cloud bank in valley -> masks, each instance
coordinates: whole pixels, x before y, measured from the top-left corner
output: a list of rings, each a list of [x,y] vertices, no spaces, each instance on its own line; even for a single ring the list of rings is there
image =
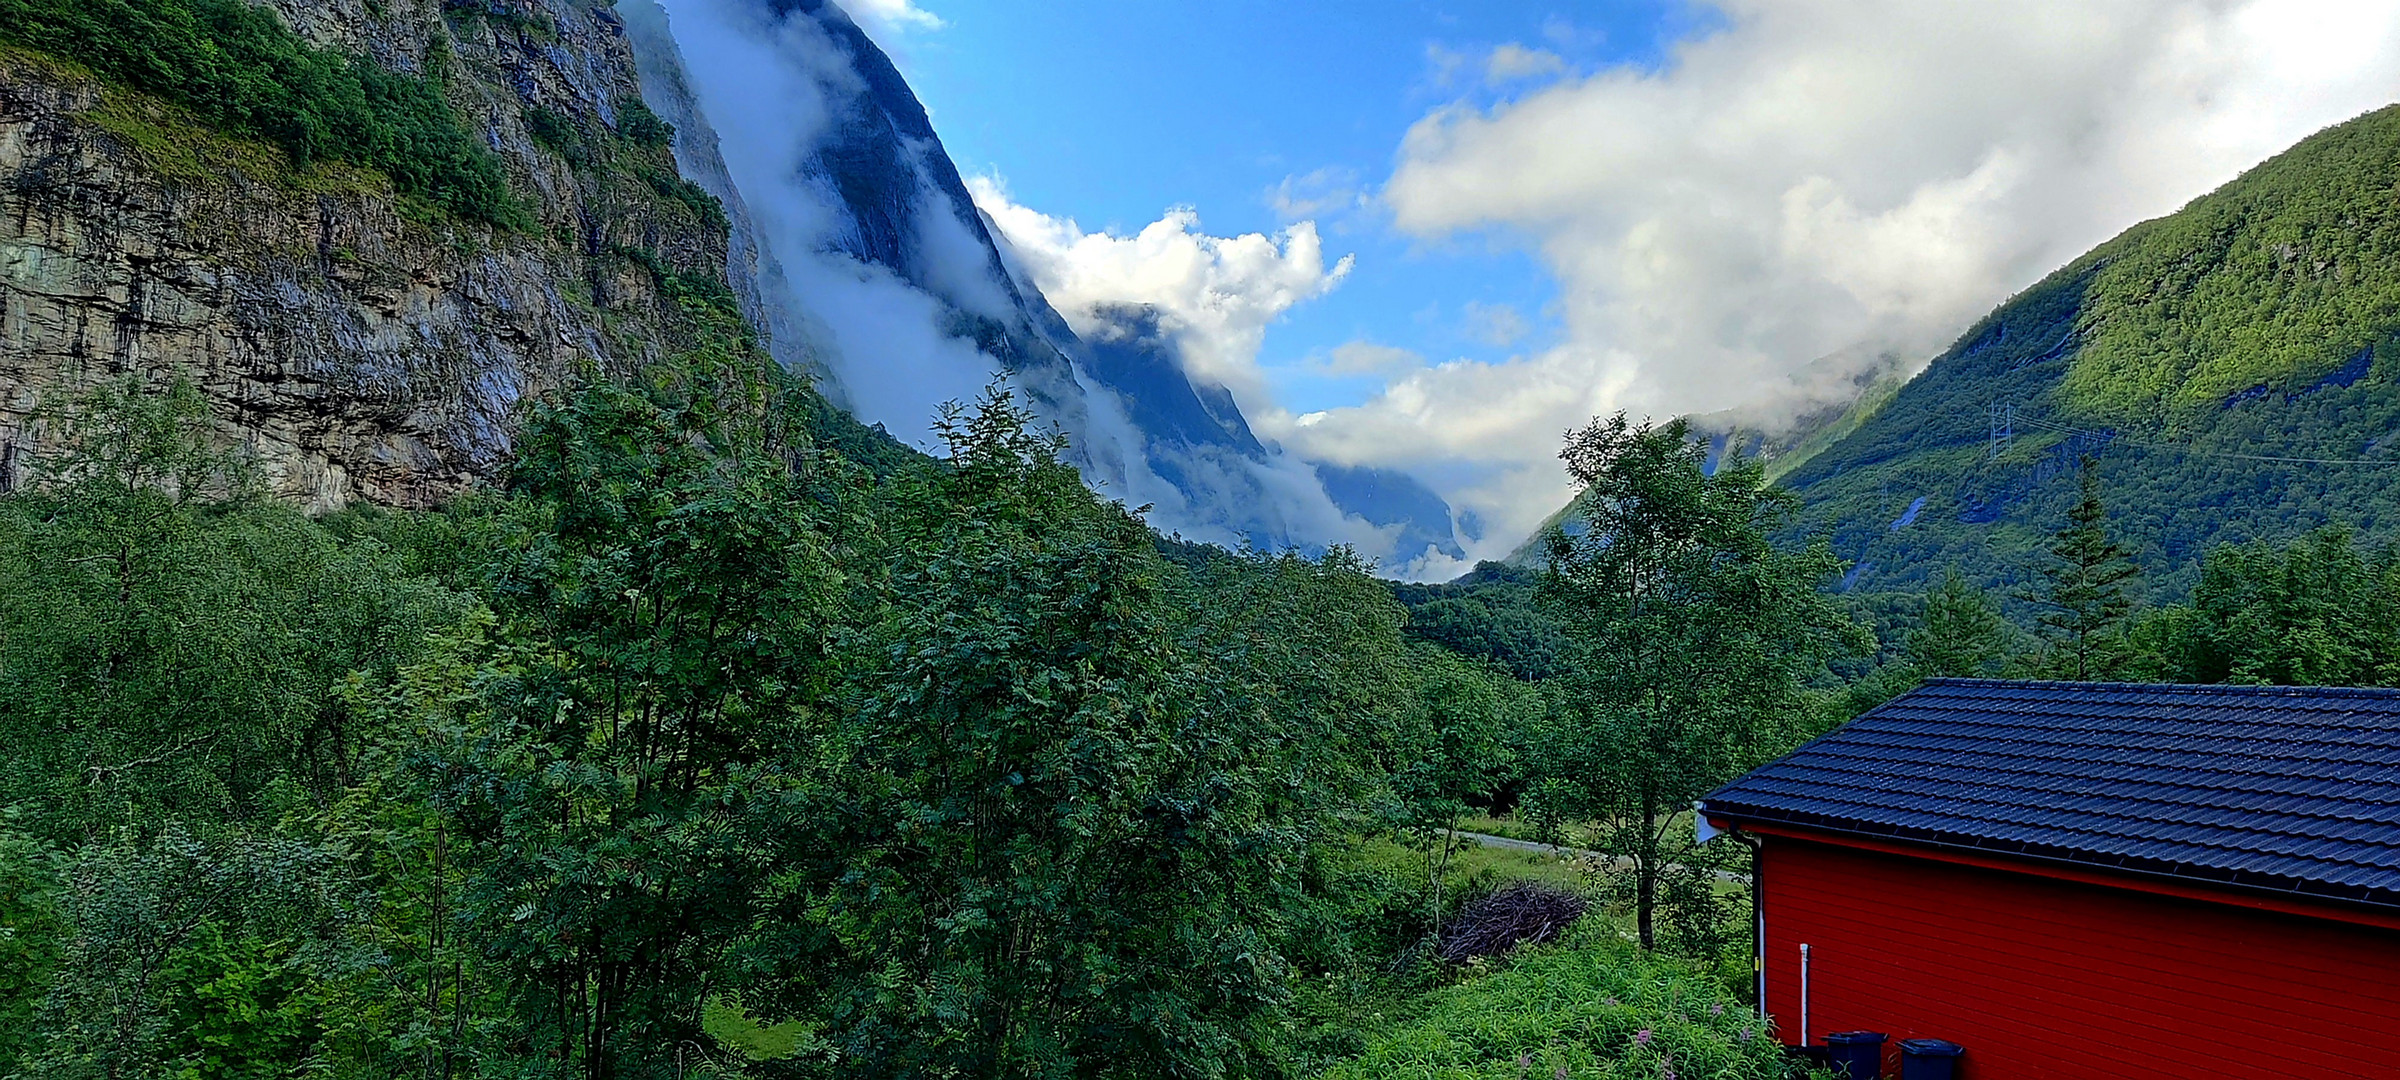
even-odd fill
[[[1329,263],[1315,224],[1305,220],[1272,234],[1254,233],[1222,238],[1205,233],[1196,210],[1174,207],[1133,235],[1086,231],[1071,218],[1052,216],[1014,202],[999,179],[978,176],[968,182],[977,205],[1005,238],[1035,284],[1080,334],[1106,333],[1102,312],[1115,305],[1145,305],[1158,311],[1162,327],[1175,337],[1189,376],[1230,388],[1248,417],[1274,407],[1258,368],[1258,356],[1269,326],[1292,308],[1332,291],[1350,274],[1355,259],[1345,254]]]
[[[943,400],[970,401],[1002,370],[1071,438],[1069,457],[1097,490],[1133,505],[1148,504],[1159,527],[1221,544],[1353,544],[1399,573],[1420,573],[1419,560],[1456,553],[1446,515],[1423,523],[1340,501],[1309,462],[1259,447],[1219,403],[1228,389],[1257,404],[1266,401],[1256,357],[1268,325],[1296,305],[1326,294],[1349,274],[1349,259],[1327,260],[1314,226],[1303,222],[1270,235],[1209,236],[1191,210],[1174,210],[1136,235],[1094,234],[1011,202],[994,181],[965,190],[904,88],[840,13],[761,0],[661,0],[663,8],[637,19],[683,61],[652,57],[655,78],[690,88],[692,111],[678,118],[702,130],[683,151],[723,161],[718,187],[739,219],[734,261],[779,359],[830,375],[820,385],[857,416],[923,448],[934,443],[931,421]],[[1081,338],[1061,327],[1023,285],[1039,284]],[[887,4],[879,17],[905,28],[907,7]],[[998,249],[987,245],[984,224],[997,226]]]
[[[1260,426],[1313,457],[1419,468],[1453,499],[1492,520],[1495,551],[1510,545],[1566,495],[1552,455],[1565,428],[1616,407],[1663,415],[1738,406],[1819,356],[1894,353],[1920,363],[2006,295],[2137,220],[2169,212],[2314,130],[2400,98],[2400,5],[2323,0],[1926,3],[1921,0],[1728,0],[1716,30],[1679,46],[1659,69],[1618,68],[1562,78],[1489,108],[1460,103],[1437,108],[1409,131],[1381,198],[1398,230],[1432,244],[1491,238],[1535,252],[1559,283],[1556,343],[1504,362],[1378,363],[1397,374],[1369,402]],[[1481,68],[1492,79],[1537,77],[1545,66],[1523,45],[1494,49]]]

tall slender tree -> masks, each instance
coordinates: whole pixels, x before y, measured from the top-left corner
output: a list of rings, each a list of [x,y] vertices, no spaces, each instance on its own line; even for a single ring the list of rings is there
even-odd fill
[[[1831,655],[1867,647],[1867,632],[1840,611],[1820,588],[1841,565],[1823,542],[1799,552],[1780,551],[1769,538],[1791,509],[1791,495],[1767,485],[1757,460],[1728,460],[1712,473],[1684,421],[1635,425],[1621,414],[1572,433],[1561,456],[1579,489],[1587,526],[1581,533],[1551,532],[1545,594],[1567,624],[1575,658],[1562,719],[1547,755],[1545,788],[1569,815],[1598,821],[1590,843],[1630,868],[1615,881],[1634,906],[1641,944],[1655,949],[1662,905],[1681,937],[1716,927],[1708,853],[1694,850],[1676,816],[1710,789],[1801,739],[1812,714],[1803,686]]]
[[[2079,680],[2109,677],[2117,673],[2122,661],[2121,630],[2132,605],[2125,584],[2140,574],[2127,549],[2109,534],[2095,460],[2088,454],[2081,459],[2079,472],[2080,498],[2050,548],[2051,561],[2042,569],[2045,583],[2022,596],[2044,609],[2037,620],[2041,633],[2050,646],[2045,665],[2054,673]]]

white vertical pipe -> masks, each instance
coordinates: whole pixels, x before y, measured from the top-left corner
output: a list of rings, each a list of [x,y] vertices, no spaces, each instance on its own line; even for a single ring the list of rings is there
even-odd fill
[[[1800,1044],[1810,1045],[1809,1032],[1809,985],[1810,945],[1803,943],[1799,945],[1800,957]]]

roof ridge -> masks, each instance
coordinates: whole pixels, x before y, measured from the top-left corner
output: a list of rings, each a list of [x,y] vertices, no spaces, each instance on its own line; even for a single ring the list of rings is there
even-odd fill
[[[1925,679],[1918,689],[1935,686],[1977,686],[2020,689],[2089,690],[2111,690],[2159,693],[2252,694],[2271,697],[2356,697],[2400,700],[2400,688],[2315,686],[2272,684],[2204,684],[2053,680],[2017,680],[1989,678],[1936,677]],[[1902,693],[1895,701],[1910,696]]]

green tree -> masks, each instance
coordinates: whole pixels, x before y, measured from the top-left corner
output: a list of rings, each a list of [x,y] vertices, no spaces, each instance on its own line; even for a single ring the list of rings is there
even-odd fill
[[[17,766],[0,772],[0,805],[24,803],[34,812],[25,825],[55,839],[97,836],[116,826],[169,820],[218,824],[270,817],[287,794],[324,799],[355,776],[362,738],[334,689],[354,671],[386,672],[413,655],[425,627],[456,619],[460,597],[401,572],[391,551],[369,537],[349,541],[262,494],[239,457],[216,446],[206,403],[184,383],[153,391],[122,382],[104,387],[60,419],[69,441],[35,461],[37,484],[0,499],[0,728]]]
[[[1562,812],[1598,821],[1591,844],[1629,867],[1614,879],[1631,901],[1642,946],[1656,948],[1661,906],[1671,907],[1678,935],[1703,950],[1718,927],[1711,854],[1693,847],[1676,816],[1707,791],[1801,739],[1813,714],[1806,687],[1831,656],[1867,647],[1866,632],[1841,612],[1820,589],[1840,565],[1822,542],[1802,552],[1779,551],[1768,537],[1790,511],[1791,496],[1764,483],[1759,462],[1739,459],[1706,471],[1706,447],[1693,441],[1684,422],[1633,425],[1620,413],[1573,433],[1561,455],[1588,511],[1584,531],[1551,533],[1546,591],[1569,629],[1575,661],[1544,773]]]
[[[2120,631],[2133,606],[2124,584],[2140,574],[2129,550],[2110,537],[2094,458],[2084,456],[2079,471],[2080,498],[2050,548],[2050,562],[2042,568],[2045,585],[2022,596],[2042,609],[2037,621],[2050,648],[2045,664],[2054,674],[2081,681],[2116,674],[2124,660]]]
[[[1510,737],[1517,705],[1504,685],[1506,674],[1473,664],[1437,648],[1419,645],[1410,651],[1419,673],[1413,696],[1418,704],[1404,723],[1402,753],[1392,780],[1404,837],[1425,851],[1430,930],[1436,930],[1444,911],[1444,875],[1464,840],[1457,833],[1458,824],[1470,811],[1469,799],[1486,796],[1516,769]]]
[[[362,962],[343,944],[344,911],[355,895],[333,852],[304,841],[243,831],[204,838],[171,824],[150,838],[125,829],[77,851],[56,895],[65,932],[36,1026],[34,1045],[16,1075],[69,1078],[288,1076],[316,1054],[321,1006],[312,996],[327,974]]]
[[[756,931],[776,868],[770,856],[794,809],[791,761],[809,756],[829,686],[827,601],[838,579],[788,456],[765,444],[754,418],[722,405],[708,386],[648,391],[601,383],[531,410],[507,484],[514,499],[489,573],[498,622],[480,701],[430,710],[420,770],[462,875],[451,905],[480,931],[476,946],[509,997],[525,1067],[568,1070],[593,1079],[666,1074],[680,1045],[702,1040],[701,1011],[741,945]]]
[[[36,837],[13,829],[13,816],[0,811],[0,1076],[14,1075],[23,1054],[37,1042],[37,1008],[48,991],[62,944],[63,928],[59,907],[65,857],[60,851]]]
[[[889,520],[885,618],[868,634],[876,650],[838,737],[823,744],[818,829],[793,836],[785,857],[791,878],[824,884],[787,893],[764,954],[790,957],[780,987],[745,991],[747,1010],[808,1020],[816,1049],[856,1076],[1096,1077],[1213,1076],[1261,1070],[1288,992],[1291,924],[1313,845],[1364,807],[1370,778],[1395,748],[1394,714],[1405,706],[1399,609],[1351,556],[1229,558],[1206,572],[1238,583],[1220,592],[1164,560],[1140,519],[1095,499],[1005,391],[941,421],[950,454]]]
[[[1965,678],[1994,676],[2003,671],[2017,650],[2018,632],[2010,625],[1984,591],[1967,583],[1954,568],[1949,570],[1940,588],[1926,595],[1922,606],[1920,625],[1904,638],[1903,655],[1921,678]]]
[[[2227,682],[2296,685],[2386,686],[2400,684],[2400,560],[2389,550],[2377,555],[2363,550],[2349,530],[2330,526],[2285,545],[2268,542],[2223,546],[2209,553],[2190,601],[2148,612],[2128,630],[2137,670],[2146,677],[2197,683]]]

